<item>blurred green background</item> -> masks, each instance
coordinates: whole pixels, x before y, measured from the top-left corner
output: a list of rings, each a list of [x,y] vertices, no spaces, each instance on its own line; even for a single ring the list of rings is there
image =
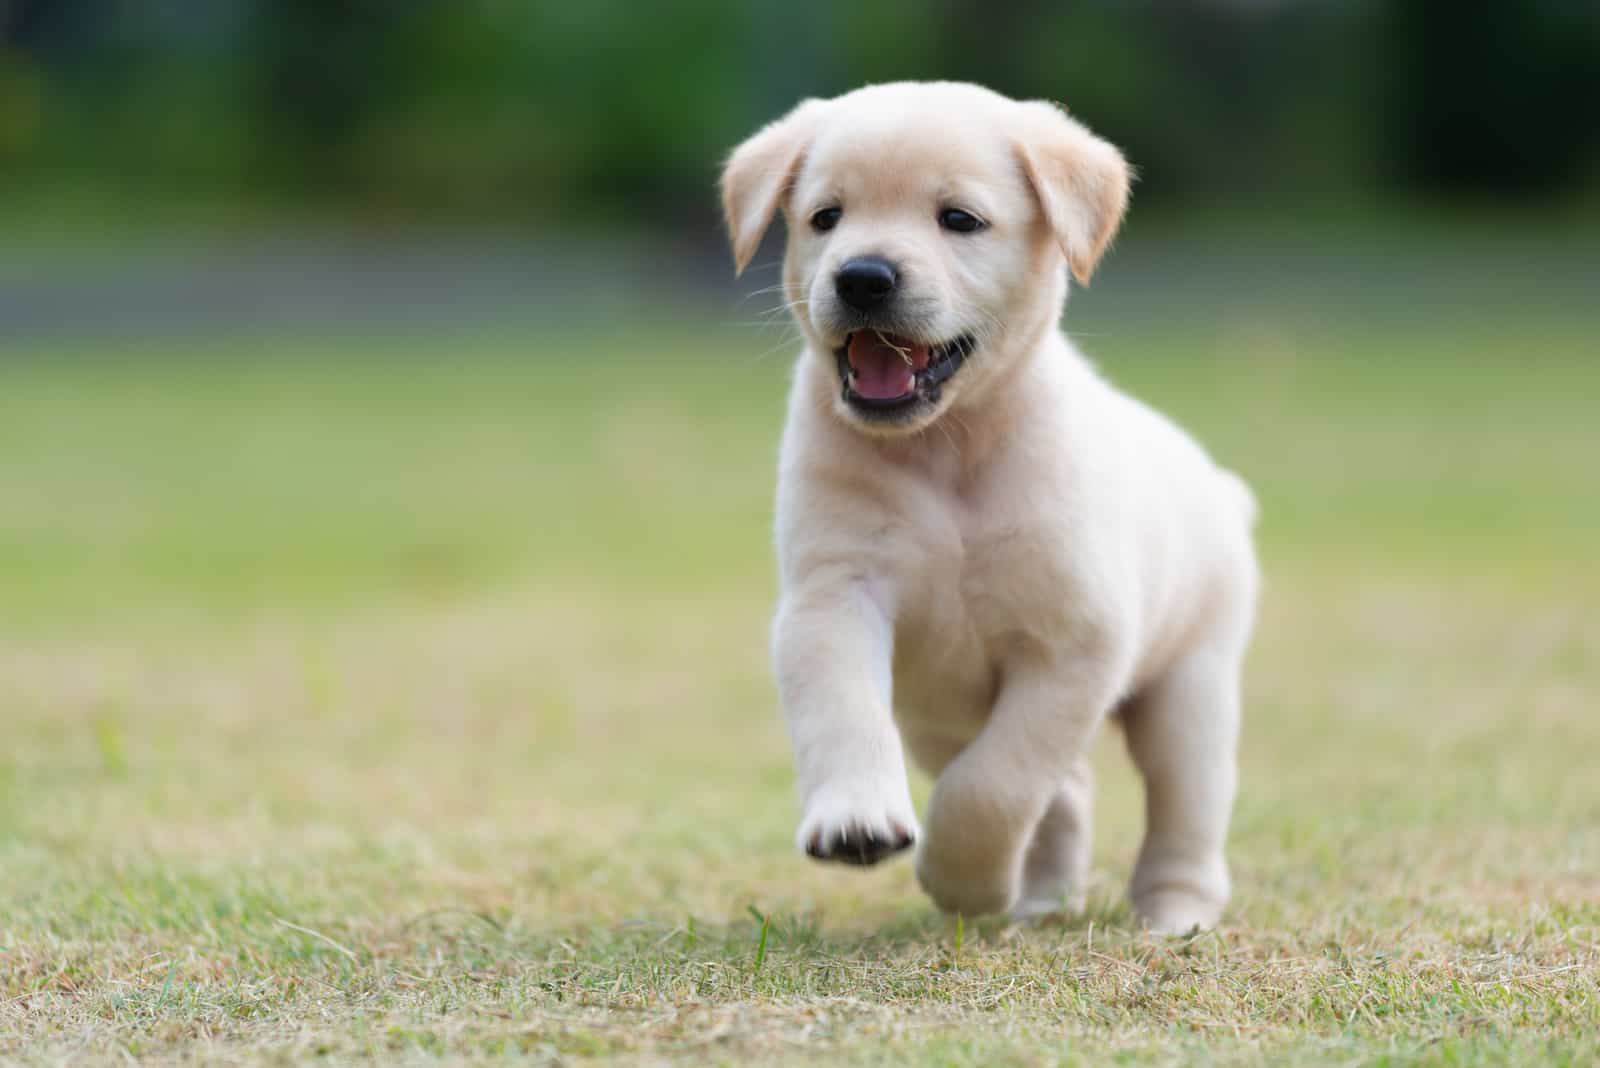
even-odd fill
[[[1531,202],[1577,196],[1594,177],[1600,145],[1600,14],[1586,1],[1381,3],[1244,0],[1189,3],[788,3],[700,0],[663,7],[608,1],[584,4],[472,0],[8,0],[0,6],[0,152],[8,196],[46,191],[141,214],[150,202],[313,206],[363,222],[491,221],[541,230],[607,223],[630,232],[709,224],[706,191],[727,146],[804,95],[832,95],[865,82],[934,76],[980,81],[1015,96],[1060,99],[1124,147],[1144,170],[1140,200],[1189,213],[1198,199],[1285,206],[1381,197],[1478,197]]]

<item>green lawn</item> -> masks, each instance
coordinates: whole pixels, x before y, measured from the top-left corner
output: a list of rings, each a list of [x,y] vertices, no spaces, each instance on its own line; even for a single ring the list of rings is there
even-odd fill
[[[1523,321],[1421,330],[1253,328],[1085,339],[1112,376],[1180,417],[1258,488],[1268,586],[1249,674],[1242,789],[1231,842],[1238,893],[1221,930],[1186,941],[1134,931],[1121,897],[1142,822],[1137,790],[1114,737],[1103,739],[1094,902],[1087,916],[1030,928],[954,923],[930,911],[904,861],[868,873],[816,866],[794,853],[789,757],[764,658],[773,587],[767,519],[788,355],[778,335],[726,328],[282,344],[13,347],[0,364],[0,1060],[489,1059],[991,1064],[1106,1063],[1592,1063],[1600,1051],[1600,375],[1592,325]]]

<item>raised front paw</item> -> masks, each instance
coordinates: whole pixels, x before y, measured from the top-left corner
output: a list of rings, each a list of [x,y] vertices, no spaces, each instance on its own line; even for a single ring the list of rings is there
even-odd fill
[[[808,804],[797,835],[799,847],[815,859],[863,866],[872,865],[911,847],[917,839],[918,826],[908,798],[882,798],[870,790],[842,788],[821,790]]]

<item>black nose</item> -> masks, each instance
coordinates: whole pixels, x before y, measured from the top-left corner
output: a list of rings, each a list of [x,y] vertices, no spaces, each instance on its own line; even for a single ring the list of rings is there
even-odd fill
[[[899,277],[894,265],[884,258],[875,256],[864,256],[847,260],[836,273],[836,292],[843,301],[860,311],[868,311],[884,303],[896,287]]]

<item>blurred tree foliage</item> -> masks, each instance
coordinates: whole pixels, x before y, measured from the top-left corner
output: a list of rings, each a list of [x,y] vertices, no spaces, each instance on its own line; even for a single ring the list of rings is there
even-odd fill
[[[1363,195],[1383,189],[1523,199],[1569,195],[1592,184],[1600,157],[1600,5],[1593,0],[1351,0],[1081,0],[1077,2],[694,0],[674,4],[597,0],[0,0],[0,186],[77,184],[120,197],[202,195],[329,205],[367,214],[585,222],[608,218],[671,220],[708,214],[717,161],[744,134],[805,95],[829,95],[866,82],[919,76],[973,79],[1014,95],[1057,99],[1122,145],[1144,173],[1141,197],[1267,198],[1289,203]]]

